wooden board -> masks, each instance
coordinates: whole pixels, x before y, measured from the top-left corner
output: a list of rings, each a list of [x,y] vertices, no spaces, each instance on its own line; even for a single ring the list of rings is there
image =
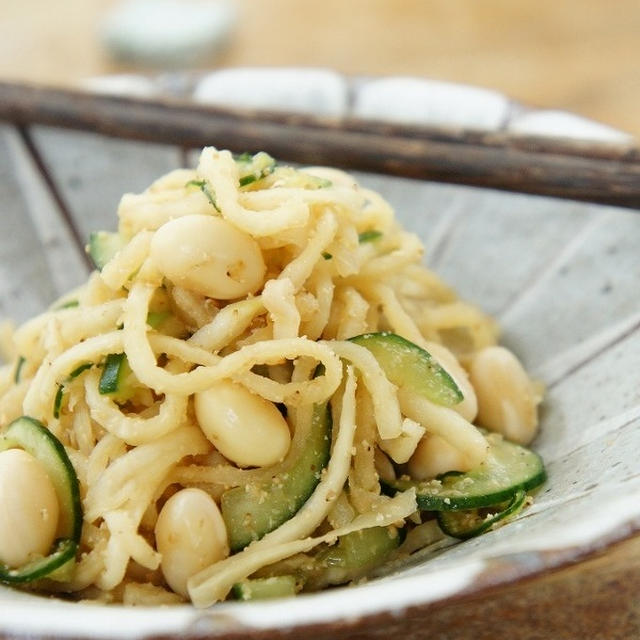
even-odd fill
[[[20,126],[43,125],[86,131],[119,138],[176,145],[186,149],[212,145],[238,152],[263,150],[282,160],[328,165],[426,180],[455,183],[640,208],[640,149],[631,141],[597,142],[581,140],[517,135],[508,131],[453,127],[447,128],[364,118],[352,114],[330,117],[300,112],[267,111],[263,109],[218,107],[200,104],[189,99],[170,97],[143,99],[0,82],[0,119]]]

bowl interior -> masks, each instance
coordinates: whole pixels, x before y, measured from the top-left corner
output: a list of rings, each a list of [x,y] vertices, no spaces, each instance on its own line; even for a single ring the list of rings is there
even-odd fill
[[[426,261],[465,298],[495,316],[502,327],[502,339],[547,386],[540,434],[534,445],[547,464],[549,480],[534,502],[515,522],[488,534],[457,545],[425,563],[419,554],[401,569],[361,586],[297,598],[284,608],[278,603],[226,603],[202,613],[185,606],[168,609],[127,609],[47,600],[0,587],[0,635],[135,637],[146,635],[259,633],[309,624],[329,623],[441,600],[462,591],[544,570],[563,559],[575,558],[640,528],[640,477],[637,472],[637,452],[640,448],[640,387],[636,371],[640,355],[640,258],[636,241],[640,236],[640,215],[632,211],[551,199],[359,173],[360,182],[381,192],[394,206],[400,221],[426,244]],[[114,228],[116,204],[122,192],[143,190],[153,179],[183,162],[177,148],[111,140],[92,135],[36,127],[31,133],[54,189],[50,188],[17,132],[0,127],[0,196],[4,208],[5,232],[0,238],[0,315],[22,321],[83,280],[89,271],[81,249],[92,229]]]

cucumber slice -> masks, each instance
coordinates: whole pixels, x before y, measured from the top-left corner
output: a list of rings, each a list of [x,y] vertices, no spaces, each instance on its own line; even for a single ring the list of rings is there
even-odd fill
[[[437,404],[449,407],[463,401],[463,394],[453,379],[437,362],[427,351],[398,335],[388,332],[364,334],[350,338],[351,341],[368,349],[374,355],[390,381],[397,386],[407,389],[428,399]]]
[[[369,572],[384,563],[401,542],[401,537],[398,531],[393,527],[374,527],[350,533],[339,538],[338,543],[323,550],[315,557],[312,569],[306,577],[305,584],[305,589],[316,590],[332,585],[340,585],[366,576]]]
[[[200,189],[207,198],[212,206],[219,212],[221,211],[218,205],[217,206],[216,195],[208,181],[204,180],[192,180],[186,183],[185,187],[196,187]]]
[[[171,315],[169,311],[150,311],[147,315],[147,324],[153,329],[158,329]]]
[[[126,375],[125,368],[126,355],[122,352],[117,354],[109,354],[106,358],[102,374],[99,383],[99,393],[105,395],[112,394],[118,391]]]
[[[232,589],[232,593],[235,598],[239,600],[253,600],[295,596],[299,590],[297,578],[292,575],[282,575],[273,577],[249,579],[243,581],[235,584]]]
[[[529,491],[541,485],[546,479],[546,473],[542,459],[538,454],[520,445],[504,440],[499,434],[492,434],[486,437],[489,444],[489,452],[484,462],[476,468],[466,473],[451,473],[430,481],[416,481],[405,477],[397,480],[389,485],[393,490],[403,491],[415,486],[417,496],[417,502],[420,509],[428,511],[446,511],[487,507],[509,500],[520,490]]]
[[[285,166],[280,166],[273,170],[270,180],[271,184],[276,184],[285,188],[290,188],[310,190],[314,190],[326,188],[332,185],[331,181],[291,167]]]
[[[524,505],[526,494],[524,490],[518,489],[509,502],[482,509],[451,511],[442,511],[437,514],[438,523],[443,532],[449,536],[464,540],[484,533],[493,528],[498,523],[516,515]],[[487,514],[487,510],[492,511]]]
[[[22,416],[11,423],[0,438],[0,451],[17,447],[21,448],[36,458],[44,467],[55,489],[60,507],[58,530],[59,537],[79,543],[82,529],[82,509],[77,475],[64,447],[55,436],[38,421],[26,416]]]
[[[102,270],[107,263],[114,257],[117,252],[123,248],[126,244],[124,240],[118,233],[103,231],[91,232],[89,239],[88,252],[98,270]]]
[[[265,177],[271,173],[274,169],[276,164],[274,159],[265,152],[260,152],[254,155],[247,153],[234,157],[239,170],[239,186],[244,187]]]
[[[303,505],[311,495],[319,482],[321,474],[329,459],[331,440],[331,415],[327,404],[319,404],[314,407],[311,431],[304,451],[292,468],[279,476],[273,477],[269,483],[251,484],[244,487],[235,487],[222,494],[221,509],[229,537],[231,551],[240,550],[255,540],[259,539],[292,517]]]
[[[54,400],[53,412],[53,416],[55,419],[59,419],[61,413],[64,394],[64,386],[59,384]]]
[[[14,373],[14,384],[18,384],[21,380],[22,369],[26,362],[26,360],[23,356],[19,356],[16,365]]]
[[[14,569],[0,563],[0,582],[11,584],[21,584],[31,582],[46,577],[50,577],[53,572],[59,569],[75,558],[77,550],[77,543],[73,540],[67,538],[58,540],[55,544],[54,547],[48,556],[34,560],[21,567]]]
[[[363,232],[359,233],[358,238],[360,244],[372,242],[378,240],[383,234],[380,230],[371,229]]]
[[[80,365],[69,374],[68,379],[71,380],[77,377],[83,372],[89,369],[93,366],[92,363],[88,362]]]
[[[114,401],[122,403],[130,399],[135,392],[135,376],[124,353],[109,354],[106,359],[101,377],[98,386],[100,394],[106,395],[110,395]]]
[[[75,299],[72,299],[67,301],[60,304],[53,309],[55,310],[60,310],[79,307],[79,301]]]
[[[36,420],[24,415],[11,423],[0,437],[0,451],[18,447],[33,455],[44,467],[55,489],[60,509],[58,528],[59,537],[48,556],[34,560],[18,568],[10,568],[0,563],[0,582],[13,584],[32,582],[44,577],[59,581],[66,581],[72,576],[75,558],[82,532],[82,510],[78,479],[72,464],[63,446],[52,433]],[[92,365],[84,365],[77,368],[83,370]]]
[[[58,419],[61,412],[64,394],[64,384],[59,384],[54,401],[53,414],[54,418]],[[91,367],[93,363],[84,363],[72,371],[67,378],[67,381],[72,380]]]

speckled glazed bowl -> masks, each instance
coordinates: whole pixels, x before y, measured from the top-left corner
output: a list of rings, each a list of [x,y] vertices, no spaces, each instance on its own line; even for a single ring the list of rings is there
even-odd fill
[[[225,603],[201,612],[189,606],[132,609],[46,599],[0,587],[0,637],[144,638],[254,638],[307,637],[327,638],[412,637],[444,638],[633,637],[640,632],[636,594],[640,591],[640,546],[635,535],[640,529],[640,328],[640,214],[633,211],[516,194],[361,174],[361,182],[380,191],[395,207],[402,223],[421,236],[427,247],[426,261],[462,294],[496,317],[503,329],[502,339],[547,386],[540,434],[533,446],[547,463],[549,479],[530,508],[505,527],[453,547],[426,562],[419,553],[406,566],[368,583],[290,599],[259,603]],[[5,231],[0,238],[0,314],[22,320],[86,277],[86,268],[79,249],[89,229],[114,226],[113,214],[120,193],[144,188],[156,176],[181,163],[175,148],[103,139],[93,135],[36,128],[30,133],[49,176],[47,181],[15,130],[0,127],[0,193]]]

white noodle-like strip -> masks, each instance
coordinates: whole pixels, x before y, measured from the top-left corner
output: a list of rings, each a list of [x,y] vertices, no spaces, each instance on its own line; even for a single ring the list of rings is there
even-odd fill
[[[355,399],[356,383],[353,369],[350,365],[347,369],[347,377],[342,402],[342,408],[339,426],[329,463],[323,477],[311,496],[299,511],[294,516],[279,527],[234,556],[235,562],[241,567],[243,563],[243,558],[250,557],[259,559],[261,553],[273,546],[306,537],[316,529],[329,512],[333,503],[340,494],[348,476],[356,426],[355,415]],[[208,589],[204,585],[207,581],[207,568],[195,580],[200,589]],[[213,575],[215,575],[217,563],[210,568]]]
[[[298,336],[300,324],[300,314],[296,305],[294,286],[290,279],[286,278],[285,279],[269,280],[265,285],[262,294],[262,298],[264,305],[270,316],[273,326],[273,338],[276,339],[294,338]]]
[[[380,448],[388,454],[393,461],[399,464],[406,463],[413,454],[419,442],[427,429],[412,419],[405,418],[402,425],[403,433],[399,436],[389,440],[380,440]]]
[[[402,418],[396,392],[396,387],[389,381],[380,365],[371,352],[364,347],[348,341],[326,342],[341,357],[353,363],[362,377],[364,384],[371,396],[374,406],[374,411],[381,439],[388,439],[400,436],[402,432]]]
[[[88,307],[78,307],[46,312],[22,325],[14,334],[14,341],[19,354],[28,354],[32,360],[44,358],[44,352],[38,346],[47,323],[54,317],[58,319],[60,336],[64,344],[68,346],[73,346],[90,337],[110,331],[115,329],[122,314],[124,303],[124,298],[118,298],[99,305]]]
[[[488,451],[488,443],[479,430],[452,409],[436,405],[427,399],[412,392],[401,389],[398,392],[398,397],[403,414],[421,424],[430,432],[443,438],[467,458],[470,468],[476,467],[486,458]]]
[[[75,406],[73,410],[73,431],[78,448],[84,456],[89,456],[95,447],[95,438],[93,433],[89,411],[86,403],[81,397],[80,400]]]
[[[153,233],[146,231],[142,231],[134,236],[102,269],[101,276],[105,284],[110,288],[115,291],[120,289],[142,265],[148,256]]]
[[[302,199],[294,197],[276,207],[266,210],[253,210],[245,208],[240,204],[239,193],[237,188],[239,177],[237,166],[230,152],[226,151],[219,151],[212,147],[203,149],[198,166],[198,174],[203,178],[208,181],[215,195],[217,204],[225,218],[239,228],[255,237],[274,235],[292,227],[301,227],[306,224],[309,216],[309,207]]]
[[[353,532],[374,527],[383,527],[398,523],[415,512],[417,508],[415,490],[411,489],[381,503],[379,511],[359,515],[349,525],[333,530],[322,536],[280,543],[258,551],[252,551],[252,546],[248,547],[244,556],[240,554],[226,559],[193,576],[188,582],[189,594],[194,605],[199,608],[205,608],[226,597],[233,584],[245,578],[260,568],[299,553],[305,553],[321,543],[332,544],[340,537]]]
[[[322,255],[324,251],[332,241],[338,229],[338,224],[335,215],[330,212],[325,212],[321,217],[317,225],[302,252],[286,265],[278,277],[280,279],[289,279],[292,283],[296,292],[299,290],[310,276],[319,259],[324,259]]]
[[[124,238],[130,238],[141,231],[146,230],[156,230],[169,221],[178,217],[195,214],[212,215],[217,213],[206,196],[196,187],[154,192],[147,192],[140,194],[125,194],[121,199],[118,210],[119,224],[119,230]]]
[[[223,308],[210,323],[202,327],[187,340],[188,343],[208,351],[216,352],[224,346],[230,343],[245,331],[256,316],[260,315],[264,310],[264,305],[260,296],[230,304]]]
[[[127,449],[125,443],[114,435],[106,433],[96,445],[89,456],[87,467],[87,485],[92,486],[107,467],[110,461],[123,455]]]
[[[84,503],[86,521],[92,522],[108,511],[117,510],[135,497],[140,488],[140,473],[144,468],[144,487],[156,485],[168,473],[169,469],[187,455],[205,454],[210,450],[211,446],[200,430],[194,427],[181,427],[152,443],[138,446],[112,462],[88,490]]]
[[[339,340],[344,340],[363,333],[367,332],[367,316],[369,309],[369,304],[354,287],[342,287],[337,297],[344,306],[344,310],[342,319],[338,326],[336,338]]]
[[[171,171],[153,181],[153,183],[148,187],[147,192],[152,193],[165,192],[171,190],[184,190],[185,186],[191,181],[195,180],[197,176],[195,169],[178,168]]]
[[[303,331],[310,339],[315,340],[319,339],[327,324],[330,315],[334,292],[334,284],[330,274],[330,270],[324,259],[315,267],[311,278],[312,288],[315,288],[315,295],[318,305],[318,310],[307,324],[303,326]]]
[[[179,427],[184,417],[187,407],[188,396],[168,394],[160,405],[158,414],[150,418],[143,418],[136,416],[126,416],[110,397],[100,393],[99,388],[100,373],[96,370],[87,373],[84,385],[87,403],[89,406],[91,417],[106,430],[130,445],[139,445],[151,442],[163,436]]]
[[[353,210],[358,211],[364,204],[364,199],[360,193],[352,189],[340,187],[333,187],[318,189],[307,189],[296,187],[286,187],[274,186],[268,189],[239,193],[239,202],[251,209],[272,209],[282,205],[292,199],[297,199],[311,205],[330,205],[334,207],[341,207],[348,211]]]
[[[342,367],[339,359],[328,345],[303,338],[280,340],[252,344],[226,356],[216,366],[200,367],[186,373],[173,374],[156,365],[155,355],[147,337],[146,315],[149,301],[155,289],[153,285],[138,283],[132,286],[125,308],[123,339],[130,366],[139,380],[159,393],[174,393],[188,395],[205,390],[214,382],[222,379],[246,376],[255,364],[277,364],[286,359],[295,359],[302,356],[314,357],[325,366],[324,374],[310,381],[298,383],[279,384],[265,378],[258,384],[258,375],[252,388],[260,387],[260,393],[273,402],[291,401],[301,403],[312,403],[326,400],[336,389],[342,377]]]
[[[384,313],[394,332],[417,345],[426,348],[426,342],[413,319],[402,307],[393,289],[385,284],[375,283],[364,287],[365,292],[376,302],[382,305]]]
[[[360,191],[363,197],[366,198],[366,204],[362,212],[361,218],[378,231],[387,232],[394,223],[395,217],[393,209],[389,203],[377,192],[366,188],[361,188]]]
[[[45,421],[52,415],[54,398],[57,388],[56,382],[64,380],[78,365],[89,362],[97,362],[110,353],[120,353],[123,349],[123,333],[119,330],[89,338],[70,348],[50,363],[46,361],[42,363],[31,384],[24,401],[23,408],[25,414],[37,419]]]
[[[411,263],[421,260],[424,249],[422,243],[416,235],[404,232],[398,235],[402,240],[399,247],[388,254],[377,257],[366,263],[355,277],[364,281],[377,280],[396,273]]]

